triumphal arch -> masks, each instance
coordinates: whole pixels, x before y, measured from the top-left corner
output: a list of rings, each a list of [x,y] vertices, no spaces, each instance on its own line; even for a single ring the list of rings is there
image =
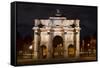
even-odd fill
[[[34,27],[32,29],[34,32],[34,38],[32,46],[33,44],[33,58],[38,59],[42,59],[57,58],[68,58],[72,57],[74,58],[79,57],[80,47],[80,20],[78,19],[68,19],[60,14],[59,10],[57,10],[57,14],[53,17],[49,17],[48,19],[35,19],[34,22],[35,20]]]

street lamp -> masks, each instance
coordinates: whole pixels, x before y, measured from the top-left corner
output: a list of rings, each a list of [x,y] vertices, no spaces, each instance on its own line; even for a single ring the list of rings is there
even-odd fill
[[[29,48],[31,55],[31,59],[32,57],[32,50],[33,46],[31,45],[30,44]]]
[[[89,48],[90,44],[89,43],[87,44],[88,48],[88,57],[89,55]]]
[[[29,47],[29,50],[33,50],[31,49],[33,48],[31,44]]]

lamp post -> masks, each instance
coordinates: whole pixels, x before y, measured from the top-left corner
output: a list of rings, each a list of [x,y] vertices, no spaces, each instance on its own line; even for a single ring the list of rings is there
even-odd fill
[[[88,57],[89,55],[89,48],[90,44],[89,43],[87,44],[88,48]]]
[[[29,48],[31,55],[31,60],[32,58],[32,52],[33,46],[31,45],[30,44]]]

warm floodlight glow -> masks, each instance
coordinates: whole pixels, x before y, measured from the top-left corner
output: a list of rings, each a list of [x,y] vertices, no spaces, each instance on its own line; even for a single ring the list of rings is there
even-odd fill
[[[29,47],[30,51],[32,49],[32,45],[30,45]]]

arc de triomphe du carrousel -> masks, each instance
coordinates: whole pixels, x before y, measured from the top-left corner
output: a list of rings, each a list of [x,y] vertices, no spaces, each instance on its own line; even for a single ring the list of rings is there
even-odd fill
[[[45,58],[43,59],[58,58],[71,58],[69,57],[77,58],[79,57],[80,47],[80,20],[78,19],[68,19],[61,14],[59,9],[57,9],[57,12],[54,17],[50,17],[47,19],[37,19],[33,20],[35,21],[35,24],[33,28],[32,29],[34,32],[34,37],[33,44],[32,44],[34,49],[33,50],[33,54],[34,54],[33,58],[36,59],[40,59]]]

